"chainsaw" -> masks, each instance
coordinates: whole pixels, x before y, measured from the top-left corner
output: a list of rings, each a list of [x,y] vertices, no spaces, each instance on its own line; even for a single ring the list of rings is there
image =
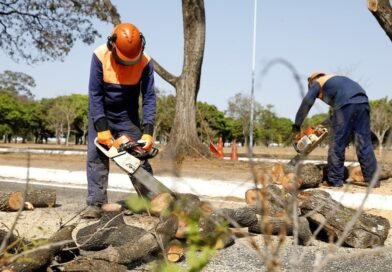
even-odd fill
[[[137,192],[150,199],[161,193],[170,193],[173,197],[176,194],[160,182],[141,166],[145,160],[155,157],[158,153],[158,149],[154,147],[148,152],[142,148],[143,143],[136,142],[127,135],[122,135],[114,141],[113,145],[108,149],[97,141],[97,137],[94,141],[95,145],[101,152],[112,160],[112,161],[129,175],[134,186]]]
[[[319,125],[314,128],[313,127],[309,127],[302,131],[296,136],[293,144],[294,148],[298,154],[289,161],[289,164],[295,166],[298,162],[309,154],[325,139],[328,134],[328,129],[323,126]]]

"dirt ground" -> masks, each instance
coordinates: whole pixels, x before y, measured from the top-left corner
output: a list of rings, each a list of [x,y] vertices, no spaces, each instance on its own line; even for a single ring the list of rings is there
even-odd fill
[[[257,177],[266,171],[271,168],[272,163],[255,163],[254,170],[247,161],[238,161],[211,159],[198,159],[186,160],[179,166],[163,160],[158,157],[150,160],[154,170],[154,174],[160,176],[164,175],[187,176],[208,179],[253,181],[253,177]],[[25,166],[44,168],[53,168],[74,171],[85,171],[86,155],[49,155],[18,153],[12,153],[0,152],[0,165]],[[261,157],[289,159],[295,155],[294,149],[286,148],[260,148],[255,150],[255,157]],[[371,189],[371,194],[392,195],[392,178],[388,180],[384,180],[380,188]],[[367,188],[349,184],[341,188],[327,188],[332,190],[348,192],[349,193],[360,192],[365,193]],[[373,209],[366,212],[386,217],[392,224],[392,211],[380,209]],[[326,148],[318,148],[311,154],[310,159],[315,159],[320,160],[326,158]],[[392,151],[388,151],[382,158],[378,156],[377,160],[392,163]],[[30,145],[29,148],[47,148],[55,149],[64,148],[64,146]],[[347,150],[346,159],[351,160],[355,160],[355,152],[351,149]],[[0,147],[26,148],[26,145],[0,145]],[[111,165],[111,172],[123,173],[116,165]],[[68,149],[85,151],[85,147],[75,146],[68,147]],[[240,156],[244,156],[247,150],[241,147],[238,151]],[[224,151],[226,156],[230,156],[231,149],[227,148]]]

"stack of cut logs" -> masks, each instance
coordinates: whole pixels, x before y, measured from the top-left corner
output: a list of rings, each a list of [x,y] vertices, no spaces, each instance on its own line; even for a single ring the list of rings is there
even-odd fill
[[[124,206],[116,204],[103,205],[104,212],[101,219],[80,229],[73,235],[76,225],[64,226],[49,239],[45,241],[48,246],[37,249],[38,241],[29,241],[0,229],[0,242],[7,237],[5,253],[0,254],[0,270],[5,271],[44,271],[49,267],[54,271],[127,271],[127,267],[140,261],[149,261],[157,257],[172,262],[182,261],[190,242],[202,249],[206,247],[219,250],[233,244],[236,237],[253,236],[257,234],[272,235],[293,235],[297,225],[298,243],[304,245],[313,245],[315,240],[330,242],[343,239],[343,245],[356,248],[369,248],[383,245],[387,237],[390,227],[389,221],[383,217],[372,215],[362,212],[350,231],[345,235],[345,228],[357,211],[344,206],[332,199],[328,193],[319,189],[301,190],[308,188],[317,188],[325,178],[325,166],[308,164],[303,165],[298,168],[280,164],[273,164],[269,171],[259,175],[257,186],[245,193],[245,205],[236,209],[222,208],[216,209],[209,203],[192,194],[178,194],[174,196],[167,193],[160,194],[153,198],[141,213],[131,215],[152,218],[153,224],[148,228],[127,224]],[[0,208],[4,211],[16,211],[27,202],[36,207],[43,203],[47,206],[55,207],[55,192],[28,192],[23,200],[23,193],[1,193]],[[382,171],[383,178],[391,176],[390,168],[384,167]],[[38,196],[45,195],[46,201],[40,203]],[[355,171],[347,168],[347,178]],[[295,223],[292,217],[294,210],[298,216]],[[356,178],[361,175],[356,168]]]

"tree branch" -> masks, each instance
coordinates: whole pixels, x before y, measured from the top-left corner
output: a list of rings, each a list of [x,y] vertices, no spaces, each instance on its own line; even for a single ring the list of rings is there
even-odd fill
[[[155,72],[174,87],[175,87],[176,84],[178,80],[178,77],[175,76],[169,72],[164,68],[154,59],[152,59],[154,67]]]
[[[392,9],[389,0],[368,0],[368,8],[370,12],[374,15],[378,22],[392,42]]]

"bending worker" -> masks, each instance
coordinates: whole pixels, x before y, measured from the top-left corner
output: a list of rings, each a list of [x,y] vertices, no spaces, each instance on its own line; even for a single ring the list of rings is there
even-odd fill
[[[293,130],[294,134],[300,132],[300,127],[314,103],[317,97],[332,107],[333,111],[331,122],[331,131],[328,154],[328,169],[327,176],[329,185],[335,187],[339,187],[343,186],[344,178],[344,172],[345,150],[352,135],[354,136],[357,155],[365,181],[369,184],[376,172],[377,164],[371,141],[370,120],[370,107],[368,102],[368,98],[363,88],[356,82],[344,76],[330,75],[320,72],[311,75],[308,79],[308,91],[299,108],[296,115]],[[374,187],[380,187],[379,180]]]
[[[107,192],[109,167],[109,159],[101,152],[97,148],[94,143],[96,136],[99,143],[108,147],[112,146],[114,138],[126,134],[136,141],[140,139],[145,142],[143,149],[148,151],[152,148],[153,142],[152,136],[156,110],[156,97],[154,87],[154,69],[150,57],[144,53],[145,39],[137,27],[129,23],[122,23],[115,27],[106,44],[99,46],[94,52],[91,63],[89,85],[89,108],[88,131],[87,176],[88,184],[87,207],[81,215],[85,218],[99,218],[101,213],[101,205],[108,202]],[[142,96],[142,132],[140,128],[139,111],[139,96]],[[147,160],[143,167],[152,174],[152,169]]]

